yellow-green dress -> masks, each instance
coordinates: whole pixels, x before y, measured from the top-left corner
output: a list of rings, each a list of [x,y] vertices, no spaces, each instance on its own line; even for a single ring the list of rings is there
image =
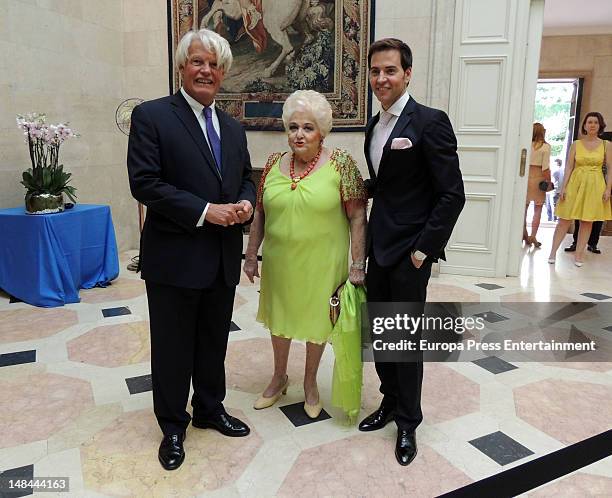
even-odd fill
[[[612,210],[610,201],[604,202],[602,198],[606,185],[602,170],[605,154],[606,142],[602,140],[599,146],[591,151],[586,148],[581,140],[577,140],[575,150],[575,164],[566,188],[565,198],[557,204],[556,213],[557,217],[570,220],[575,219],[583,221],[600,221],[612,219]]]
[[[291,189],[291,180],[280,171],[281,153],[271,154],[263,173],[258,193],[257,209],[262,209],[265,217],[258,319],[273,335],[320,344],[327,342],[332,330],[329,314],[329,299],[337,287],[348,278],[349,224],[345,208],[347,202],[366,202],[365,188],[356,163],[347,152],[335,148],[329,161],[299,181],[295,190]]]

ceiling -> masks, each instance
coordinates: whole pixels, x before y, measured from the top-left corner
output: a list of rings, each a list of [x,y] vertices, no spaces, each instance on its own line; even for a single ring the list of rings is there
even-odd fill
[[[544,35],[570,35],[593,34],[612,34],[612,0],[545,0],[544,27]]]

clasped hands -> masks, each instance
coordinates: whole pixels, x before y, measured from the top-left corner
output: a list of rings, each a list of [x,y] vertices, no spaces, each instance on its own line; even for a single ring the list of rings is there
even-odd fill
[[[238,203],[217,204],[210,203],[205,218],[205,220],[211,223],[226,227],[231,225],[244,223],[250,219],[253,213],[253,207],[249,200],[243,200]]]

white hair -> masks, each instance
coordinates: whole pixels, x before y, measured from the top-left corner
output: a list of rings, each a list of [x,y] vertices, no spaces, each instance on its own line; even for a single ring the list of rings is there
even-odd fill
[[[291,118],[296,111],[301,108],[311,112],[322,136],[325,137],[331,131],[332,125],[332,109],[328,101],[322,94],[312,90],[299,90],[292,93],[286,100],[283,107],[282,119],[286,131],[288,131]]]
[[[197,31],[192,30],[187,32],[178,43],[175,54],[175,61],[176,67],[180,69],[185,66],[188,56],[189,48],[194,41],[200,41],[206,50],[215,54],[217,58],[217,63],[218,67],[226,72],[230,70],[232,64],[233,58],[228,41],[215,32],[207,29],[201,29]]]

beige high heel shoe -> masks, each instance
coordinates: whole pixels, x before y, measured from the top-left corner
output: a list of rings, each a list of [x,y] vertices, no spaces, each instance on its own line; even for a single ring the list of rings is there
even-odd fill
[[[306,399],[303,406],[305,412],[309,418],[314,419],[318,418],[321,412],[323,407],[321,399],[319,394],[318,398],[318,402],[314,405],[311,405],[306,402]]]
[[[254,402],[253,408],[257,410],[267,408],[273,405],[279,400],[281,396],[286,394],[289,384],[289,379],[287,375],[284,385],[280,388],[278,392],[271,397],[266,397],[262,395]]]

